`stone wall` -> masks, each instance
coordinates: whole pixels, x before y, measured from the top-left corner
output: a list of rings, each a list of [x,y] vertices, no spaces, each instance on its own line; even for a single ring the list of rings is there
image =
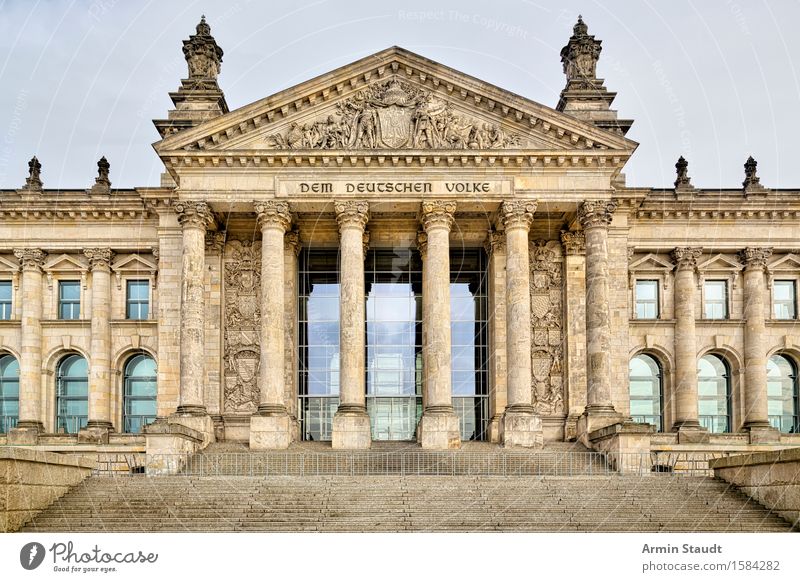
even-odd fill
[[[713,460],[709,463],[716,476],[738,487],[745,493],[796,526],[800,528],[800,447],[777,451],[748,454]]]
[[[94,461],[55,453],[11,447],[0,449],[0,532],[9,532],[16,531],[25,523],[68,491],[70,487],[77,485],[90,475],[95,465]]]

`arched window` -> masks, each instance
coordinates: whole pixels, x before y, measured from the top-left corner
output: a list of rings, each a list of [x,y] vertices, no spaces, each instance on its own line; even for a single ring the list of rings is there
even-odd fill
[[[698,367],[698,400],[699,420],[700,424],[711,432],[716,433],[730,432],[731,424],[730,413],[731,409],[730,402],[731,397],[729,368],[725,360],[716,355],[710,354],[700,359]]]
[[[800,393],[798,389],[797,368],[794,361],[783,355],[778,354],[771,357],[767,364],[767,371],[768,411],[770,424],[784,433],[795,433],[800,432],[800,422],[798,418],[800,414]]]
[[[75,434],[82,428],[86,426],[88,418],[88,367],[86,359],[79,355],[72,354],[66,357],[58,364],[57,375],[57,411],[56,428],[57,432],[65,432],[69,434]]]
[[[156,363],[152,358],[145,354],[141,354],[131,357],[126,363],[124,371],[124,390],[123,421],[124,433],[140,433],[143,426],[155,420],[156,416],[157,379]]]
[[[662,382],[660,365],[653,357],[646,354],[639,354],[630,360],[629,367],[630,403],[631,417],[637,422],[653,424],[658,432],[663,431],[662,398]]]
[[[11,355],[5,354],[0,357],[0,433],[6,433],[17,424],[19,413],[19,366],[17,360]]]

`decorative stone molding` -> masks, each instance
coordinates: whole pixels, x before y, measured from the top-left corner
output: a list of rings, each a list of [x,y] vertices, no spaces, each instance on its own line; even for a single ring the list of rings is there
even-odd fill
[[[151,251],[154,258],[156,262],[159,260],[160,249],[156,246],[157,247],[152,247]]]
[[[596,68],[601,50],[601,41],[595,39],[594,35],[588,35],[588,28],[580,15],[577,22],[573,28],[573,34],[570,38],[567,45],[561,49],[561,59],[564,73],[569,81],[579,81],[587,83],[591,80],[596,79]]]
[[[257,220],[260,228],[277,227],[287,231],[291,224],[291,214],[288,202],[274,201],[256,202],[254,205],[257,215]]]
[[[213,254],[220,254],[224,248],[226,237],[226,231],[207,231],[205,237],[205,244],[206,252]]]
[[[681,155],[675,165],[676,171],[676,178],[674,185],[676,189],[693,189],[690,178],[688,174],[688,161]]]
[[[111,249],[107,248],[89,248],[83,250],[83,254],[89,261],[90,270],[103,270],[110,271],[111,262],[116,254]]]
[[[698,247],[676,247],[671,253],[671,258],[675,264],[676,270],[695,270],[697,266],[697,261],[702,253],[702,248]]]
[[[298,256],[300,252],[302,247],[298,230],[290,230],[285,234],[284,241],[284,249],[293,251],[294,255]]]
[[[606,228],[610,225],[613,218],[613,214],[618,206],[617,202],[612,200],[586,200],[580,207],[578,213],[578,218],[584,230],[591,228],[600,227]]]
[[[423,228],[426,232],[432,228],[445,228],[449,230],[452,226],[454,222],[454,216],[456,209],[456,201],[431,200],[433,201],[423,201],[421,207],[421,221]]]
[[[189,79],[198,81],[207,80],[216,80],[221,66],[223,51],[217,44],[210,32],[210,28],[203,15],[200,22],[196,28],[196,35],[191,35],[189,39],[183,41],[183,52],[188,65]]]
[[[420,253],[422,259],[424,260],[427,253],[428,241],[428,234],[423,230],[418,231],[416,236],[417,248]]]
[[[28,163],[29,171],[29,175],[26,180],[23,190],[29,192],[37,192],[42,193],[43,185],[41,178],[41,164],[35,155]]]
[[[13,254],[20,262],[22,270],[34,270],[40,272],[43,270],[44,262],[47,256],[47,253],[39,249],[31,248],[26,248],[24,249],[14,249]]]
[[[765,269],[767,265],[767,261],[772,256],[773,249],[769,247],[748,247],[739,252],[739,257],[746,269]]]
[[[748,195],[756,193],[765,193],[766,189],[760,184],[760,179],[757,175],[757,163],[751,155],[744,164],[745,174],[745,178],[742,184],[745,195]]]
[[[206,202],[194,201],[179,201],[174,204],[174,209],[178,216],[178,222],[183,227],[207,229],[214,224],[214,218],[209,206]]]
[[[368,230],[364,230],[362,234],[362,240],[363,252],[365,256],[369,248],[370,242],[370,233]]]
[[[537,201],[515,201],[507,200],[502,202],[500,209],[500,216],[502,223],[506,229],[523,227],[522,228],[528,229],[533,221],[533,217],[537,207]]]
[[[581,231],[561,231],[561,241],[565,256],[580,256],[585,255],[585,234]]]
[[[487,237],[484,242],[484,247],[486,254],[490,256],[497,252],[498,253],[506,253],[506,241],[504,233],[501,233],[494,230],[488,230]]]
[[[340,230],[350,227],[354,227],[364,229],[369,219],[369,204],[365,201],[347,200],[349,201],[339,201],[335,202],[334,207],[337,222]]]
[[[101,194],[106,195],[110,194],[111,182],[109,178],[110,170],[110,164],[104,156],[97,162],[98,170],[98,176],[95,180],[95,183],[88,192],[90,194]]]

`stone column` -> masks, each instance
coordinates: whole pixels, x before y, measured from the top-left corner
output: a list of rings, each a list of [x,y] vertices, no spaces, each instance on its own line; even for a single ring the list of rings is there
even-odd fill
[[[260,401],[257,413],[251,418],[250,433],[250,449],[285,449],[291,444],[292,422],[285,405],[284,318],[284,237],[291,223],[291,216],[288,203],[280,201],[267,201],[255,204],[259,224],[262,234],[260,345]]]
[[[332,449],[368,449],[371,445],[371,430],[365,402],[365,282],[364,274],[365,227],[369,219],[369,204],[365,201],[340,201],[335,203],[335,211],[340,233],[340,393],[340,403],[333,419]]]
[[[679,432],[679,441],[686,442],[702,441],[707,439],[707,431],[701,427],[698,420],[697,357],[695,319],[695,272],[697,261],[703,251],[699,247],[680,247],[673,250],[672,258],[676,266],[674,286],[674,306],[675,322],[674,342],[675,364],[675,381],[674,385],[675,419],[673,430]]]
[[[614,201],[604,200],[587,200],[580,207],[578,217],[584,232],[586,255],[586,327],[587,347],[586,351],[587,363],[587,405],[579,430],[584,441],[592,431],[615,423],[621,420],[612,403],[611,392],[611,373],[609,296],[608,273],[608,230],[617,206]]]
[[[585,307],[586,291],[585,258],[585,240],[583,231],[562,231],[561,238],[564,253],[565,269],[564,279],[565,291],[564,308],[565,326],[565,353],[567,388],[567,420],[565,428],[565,439],[574,439],[577,435],[577,421],[587,405],[586,382],[586,311]]]
[[[450,264],[449,255],[449,236],[456,208],[455,201],[423,201],[421,211],[421,221],[427,240],[427,249],[424,255],[423,270],[423,371],[425,396],[423,413],[418,429],[418,437],[422,447],[428,449],[459,449],[461,442],[459,422],[452,405],[451,350]]]
[[[743,280],[745,329],[744,338],[744,417],[743,429],[750,433],[752,443],[780,441],[780,433],[769,425],[768,413],[765,308],[765,269],[772,252],[771,248],[747,247],[740,254],[741,261],[745,264]]]
[[[285,315],[284,323],[285,329],[285,356],[284,360],[285,368],[285,400],[288,413],[292,420],[292,440],[300,440],[297,405],[298,395],[298,368],[299,364],[297,331],[298,327],[298,256],[302,248],[299,233],[296,229],[286,233],[284,241],[284,264],[285,273],[284,277],[285,285],[284,295]]]
[[[14,249],[14,255],[21,262],[22,274],[22,286],[21,341],[19,391],[19,416],[17,428],[8,432],[9,444],[36,444],[38,433],[43,432],[41,396],[42,337],[41,333],[42,301],[42,268],[47,254],[39,249]]]
[[[182,232],[181,312],[180,333],[180,385],[179,404],[173,419],[176,423],[185,425],[202,433],[206,441],[213,440],[213,424],[204,403],[205,361],[205,295],[204,290],[205,272],[205,237],[207,228],[214,224],[213,215],[207,203],[196,201],[179,201],[174,206]]]
[[[500,217],[505,229],[507,255],[506,264],[506,324],[508,369],[508,405],[504,414],[502,431],[504,446],[540,447],[543,443],[541,418],[534,412],[532,401],[531,318],[529,231],[537,205],[536,201],[504,201],[500,209]]]
[[[484,245],[486,252],[489,257],[489,306],[490,310],[489,325],[489,406],[488,441],[495,443],[502,443],[502,419],[508,402],[507,385],[506,291],[506,243],[504,233],[490,230]]]
[[[114,430],[112,419],[111,402],[112,387],[111,366],[111,331],[110,322],[111,300],[111,277],[110,266],[114,253],[109,248],[93,248],[82,251],[89,261],[92,274],[91,342],[89,380],[88,419],[87,427],[79,432],[79,442],[108,443],[108,433]]]

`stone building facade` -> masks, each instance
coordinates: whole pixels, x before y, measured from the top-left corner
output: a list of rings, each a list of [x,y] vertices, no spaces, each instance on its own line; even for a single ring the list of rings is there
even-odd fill
[[[567,82],[553,110],[395,46],[231,112],[217,81],[223,55],[204,19],[183,46],[190,74],[171,96],[175,108],[155,124],[162,138],[154,147],[166,167],[159,187],[112,189],[109,162],[101,159],[95,184],[85,190],[47,190],[36,157],[22,189],[0,191],[0,421],[0,443],[110,450],[192,451],[213,441],[245,441],[254,449],[282,449],[301,441],[329,441],[334,449],[367,449],[375,440],[414,440],[427,449],[459,448],[464,441],[485,440],[511,447],[541,447],[545,442],[578,440],[598,449],[717,452],[798,445],[800,337],[795,336],[800,255],[800,195],[760,185],[754,160],[746,161],[743,188],[704,190],[692,186],[686,160],[679,159],[674,189],[628,188],[621,170],[638,145],[625,136],[633,121],[620,119],[596,70],[601,46],[580,18],[561,54]]]

